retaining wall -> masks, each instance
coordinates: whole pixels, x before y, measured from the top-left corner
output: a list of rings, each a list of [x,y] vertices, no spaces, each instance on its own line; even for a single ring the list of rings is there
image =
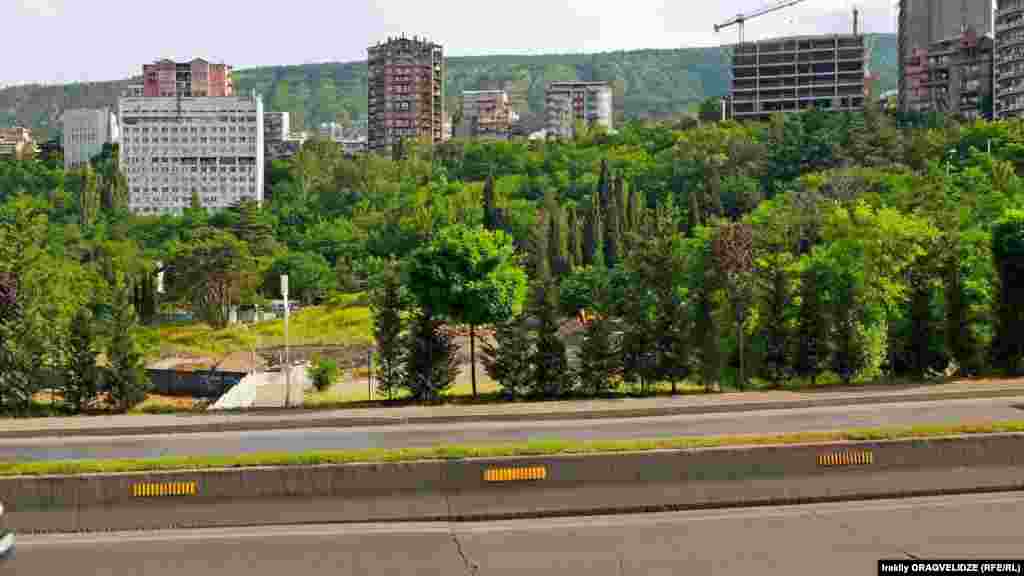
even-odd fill
[[[726,448],[629,453],[390,463],[44,477],[0,478],[0,498],[8,512],[8,524],[20,532],[111,530],[317,522],[472,519],[818,501],[822,500],[1024,488],[1024,434],[1007,434],[921,440]]]

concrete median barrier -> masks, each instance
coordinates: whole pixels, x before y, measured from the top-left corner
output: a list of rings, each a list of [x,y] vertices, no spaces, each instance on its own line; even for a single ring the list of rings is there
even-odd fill
[[[458,520],[808,502],[836,499],[935,494],[1024,488],[1024,434],[1001,434],[915,440],[654,451],[650,452],[386,463],[40,477],[0,478],[0,499],[8,510],[8,523],[20,532],[57,532],[255,525],[282,523]]]

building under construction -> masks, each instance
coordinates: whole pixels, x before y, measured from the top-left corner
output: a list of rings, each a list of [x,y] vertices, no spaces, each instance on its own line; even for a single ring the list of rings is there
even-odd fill
[[[508,94],[503,90],[481,90],[479,91],[463,91],[462,98],[462,115],[458,126],[455,131],[456,135],[463,138],[484,138],[507,139],[511,136],[514,123],[518,120],[518,114],[513,110]]]
[[[868,56],[863,35],[858,34],[791,37],[740,44],[734,48],[732,65],[731,116],[736,119],[765,119],[775,112],[793,112],[815,108],[834,111],[853,111],[862,109],[866,93],[867,63]]]
[[[987,0],[899,0],[898,40],[899,60],[899,105],[901,111],[911,111],[922,106],[921,99],[930,92],[921,85],[928,74],[924,69],[928,64],[927,52],[952,39],[956,39],[967,30],[973,30],[980,39],[991,33],[993,21],[991,3]]]
[[[442,46],[423,39],[399,37],[368,48],[368,149],[378,151],[387,150],[400,139],[412,139],[427,138],[435,144],[444,140],[445,98],[444,84],[445,70]]]
[[[995,21],[996,52],[995,57],[995,114],[997,118],[1018,117],[1024,116],[1024,0],[998,0]]]
[[[932,43],[927,49],[915,48],[905,63],[905,80],[904,111],[923,113],[932,112],[956,115],[968,119],[991,116],[991,105],[993,93],[993,38],[988,35],[979,35],[973,28],[952,37]]]

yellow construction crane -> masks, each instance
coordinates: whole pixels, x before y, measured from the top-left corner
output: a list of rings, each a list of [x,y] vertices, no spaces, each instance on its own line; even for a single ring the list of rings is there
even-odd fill
[[[804,0],[788,0],[776,5],[770,6],[749,14],[739,14],[733,18],[721,24],[715,25],[714,29],[716,33],[723,29],[733,25],[738,25],[739,29],[739,43],[744,44],[744,25],[745,21],[803,2]]]

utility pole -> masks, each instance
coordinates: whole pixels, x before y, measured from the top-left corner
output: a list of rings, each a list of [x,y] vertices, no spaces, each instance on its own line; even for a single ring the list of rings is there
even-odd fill
[[[285,387],[285,407],[290,407],[290,372],[291,368],[290,363],[289,336],[289,310],[288,287],[288,275],[281,275],[281,290],[284,303],[284,329],[285,351],[285,359],[283,368],[285,371],[284,377]]]

